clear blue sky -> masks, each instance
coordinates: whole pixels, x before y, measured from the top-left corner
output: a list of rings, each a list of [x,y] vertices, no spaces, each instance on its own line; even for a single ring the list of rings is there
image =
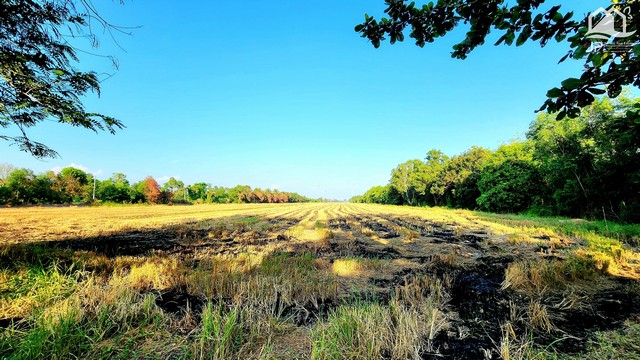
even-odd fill
[[[48,122],[33,129],[30,136],[56,149],[63,158],[41,162],[0,143],[0,161],[40,172],[73,164],[83,166],[103,180],[115,172],[124,172],[132,182],[150,175],[161,180],[173,175],[188,183],[203,182],[230,187],[239,184],[297,192],[308,196],[344,199],[363,192],[373,185],[386,184],[392,167],[409,159],[422,158],[429,149],[437,148],[452,156],[476,145],[494,149],[502,143],[523,135],[545,98],[545,92],[566,77],[579,75],[582,63],[574,61],[557,64],[568,48],[554,43],[542,49],[534,43],[521,47],[480,47],[465,61],[450,59],[451,46],[464,36],[460,30],[420,50],[411,41],[375,49],[352,28],[363,20],[364,12],[380,17],[384,1],[309,0],[305,1],[139,1],[101,2],[101,13],[114,24],[140,27],[130,36],[116,36],[123,52],[107,35],[103,36],[98,53],[117,56],[121,68],[103,84],[101,97],[91,96],[86,99],[87,109],[120,118],[128,127],[114,136]],[[106,60],[84,55],[78,68],[114,72]],[[573,2],[570,6],[580,15],[608,5],[607,0]]]

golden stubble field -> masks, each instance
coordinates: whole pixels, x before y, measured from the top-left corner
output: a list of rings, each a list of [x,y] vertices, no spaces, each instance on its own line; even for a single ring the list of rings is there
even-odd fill
[[[430,209],[343,203],[82,207],[0,209],[0,358],[55,358],[342,359],[416,359],[633,358],[638,358],[640,300],[638,238],[599,229],[588,222],[503,216],[435,208]]]

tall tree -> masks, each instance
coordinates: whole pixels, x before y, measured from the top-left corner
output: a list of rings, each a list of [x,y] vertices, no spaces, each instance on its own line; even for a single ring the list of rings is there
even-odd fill
[[[97,200],[115,202],[123,203],[132,201],[131,198],[132,192],[125,174],[121,173],[115,173],[107,180],[99,182],[97,190]]]
[[[409,205],[413,205],[417,204],[418,196],[425,195],[426,189],[426,183],[425,178],[427,170],[425,163],[418,159],[414,159],[398,165],[391,173],[391,177],[390,184],[397,189],[399,193],[401,193],[404,202]]]
[[[82,170],[72,167],[63,168],[58,175],[62,185],[64,194],[67,198],[66,201],[73,202],[86,202],[89,198],[89,190],[88,185],[93,182],[93,177]]]
[[[159,185],[155,179],[151,177],[147,177],[144,181],[144,193],[146,198],[148,202],[155,204],[160,203],[162,196],[162,192]]]
[[[79,71],[74,66],[78,60],[77,51],[67,40],[71,37],[92,39],[92,45],[97,46],[97,39],[90,24],[99,24],[109,31],[123,30],[106,22],[95,10],[89,0],[68,0],[64,1],[46,0],[3,0],[0,9],[0,127],[13,131],[0,133],[0,138],[39,158],[58,156],[54,150],[42,143],[34,140],[28,134],[28,129],[49,119],[65,124],[97,131],[105,130],[111,133],[124,127],[120,121],[112,117],[86,110],[81,99],[90,92],[100,93],[100,83],[96,73]]]
[[[430,189],[431,193],[435,195],[440,202],[444,200],[445,204],[453,207],[474,208],[476,205],[476,200],[480,195],[477,185],[480,175],[481,170],[486,166],[491,155],[491,151],[481,147],[474,146],[462,154],[455,156],[445,163],[445,165]]]
[[[6,180],[6,186],[10,194],[10,202],[13,204],[33,203],[33,183],[35,176],[31,170],[22,168],[24,169],[16,169],[10,173]]]
[[[10,164],[0,164],[0,185],[3,185],[11,172],[15,170],[14,166]]]
[[[544,181],[551,190],[547,202],[554,213],[570,216],[605,217],[626,221],[640,221],[640,146],[640,105],[637,101],[624,98],[614,102],[605,99],[597,101],[583,110],[579,118],[557,123],[552,116],[542,113],[532,125],[528,135],[535,143],[535,158],[539,161]]]
[[[110,179],[115,185],[120,186],[129,186],[129,182],[126,175],[122,173],[113,173],[113,174]]]
[[[495,45],[503,44],[520,46],[529,41],[538,42],[543,48],[549,41],[566,42],[568,46],[567,53],[560,61],[569,58],[585,62],[582,75],[566,79],[558,86],[548,91],[547,99],[541,107],[561,118],[567,116],[574,118],[580,115],[580,108],[591,104],[597,95],[607,93],[611,97],[617,97],[625,84],[640,87],[640,33],[637,22],[640,17],[640,2],[633,0],[612,0],[610,10],[619,12],[612,17],[616,19],[615,28],[626,32],[622,36],[619,30],[604,41],[610,40],[612,46],[601,44],[597,51],[588,51],[594,42],[603,41],[589,36],[589,23],[596,24],[603,19],[605,14],[600,14],[591,19],[587,16],[575,19],[573,12],[560,12],[561,6],[556,5],[544,7],[546,0],[520,0],[509,3],[504,0],[440,0],[421,5],[403,0],[386,0],[386,16],[378,20],[366,14],[364,22],[356,26],[355,30],[377,47],[388,38],[391,44],[404,40],[406,32],[421,48],[461,26],[468,27],[467,36],[453,47],[452,58],[464,59],[477,47],[485,43],[489,34],[493,32],[501,35]],[[624,25],[621,17],[626,16]]]
[[[427,167],[425,174],[425,192],[430,194],[431,196],[427,198],[429,205],[438,205],[438,198],[434,192],[430,190],[434,186],[439,175],[443,171],[445,164],[449,161],[449,157],[441,151],[436,149],[432,149],[427,152],[425,159],[425,163]]]
[[[209,193],[210,185],[211,184],[200,182],[192,185],[187,188],[188,190],[188,197],[190,200],[194,200],[194,201],[199,199],[205,201],[207,198]]]

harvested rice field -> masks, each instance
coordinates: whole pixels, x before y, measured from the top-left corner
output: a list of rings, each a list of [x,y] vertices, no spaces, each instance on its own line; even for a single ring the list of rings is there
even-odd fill
[[[14,359],[133,359],[640,359],[640,242],[635,228],[593,223],[581,220],[499,215],[458,210],[336,203],[230,205],[0,208],[0,358]]]

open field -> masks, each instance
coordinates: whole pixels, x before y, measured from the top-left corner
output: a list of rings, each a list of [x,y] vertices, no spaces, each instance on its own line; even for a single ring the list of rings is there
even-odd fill
[[[444,359],[577,359],[640,359],[640,279],[639,227],[561,219],[539,219],[432,208],[428,209],[358,204],[311,204],[202,205],[190,206],[140,206],[0,209],[0,358],[62,358],[335,359]]]

